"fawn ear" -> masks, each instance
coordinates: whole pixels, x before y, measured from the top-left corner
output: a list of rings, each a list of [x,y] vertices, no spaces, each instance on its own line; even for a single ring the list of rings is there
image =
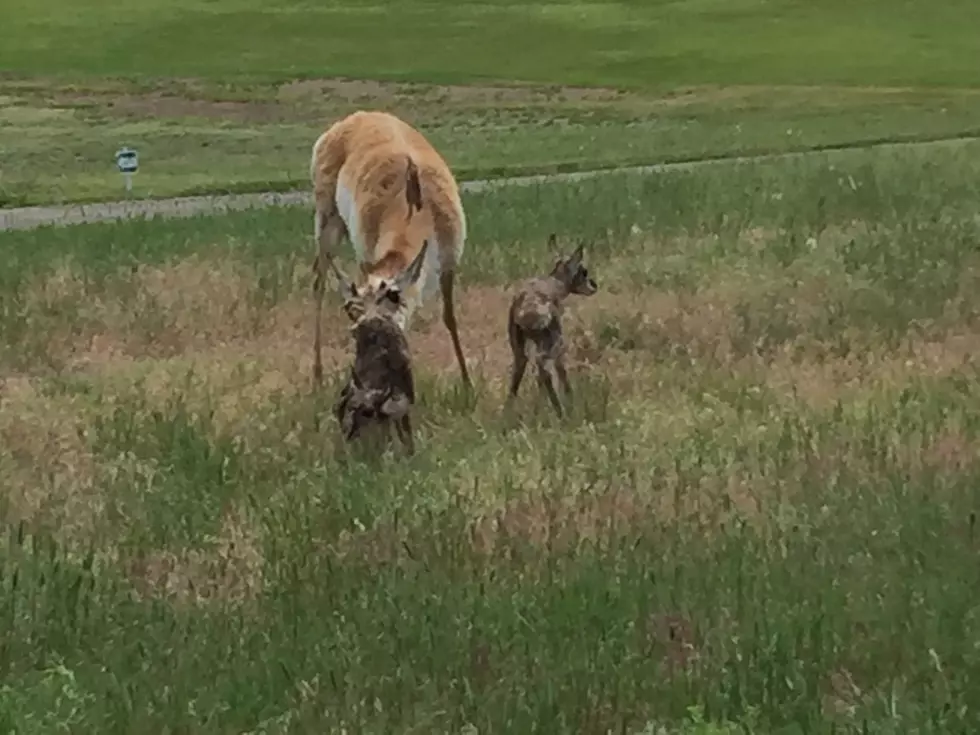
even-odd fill
[[[348,441],[352,439],[357,431],[358,427],[355,421],[355,417],[353,412],[346,412],[342,414],[340,421],[341,425],[341,430],[345,439]]]
[[[408,398],[406,394],[400,391],[396,392],[390,386],[387,391],[384,399],[379,407],[379,412],[386,417],[397,419],[405,416],[408,412],[410,406]]]
[[[549,236],[547,242],[547,249],[551,260],[555,262],[559,261],[563,257],[559,250],[556,233],[552,232]]]
[[[395,280],[394,285],[398,290],[403,291],[417,282],[421,276],[425,262],[429,247],[429,240],[426,238],[421,249],[412,263]]]

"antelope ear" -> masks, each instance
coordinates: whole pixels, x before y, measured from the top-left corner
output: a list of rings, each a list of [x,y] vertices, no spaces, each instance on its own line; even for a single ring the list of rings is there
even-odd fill
[[[385,399],[381,404],[378,411],[385,416],[396,419],[405,416],[408,412],[410,405],[407,395],[400,391],[396,392],[391,388],[389,388]]]
[[[411,265],[402,272],[395,281],[394,285],[398,290],[403,291],[417,282],[422,274],[429,247],[429,242],[426,238],[421,249],[414,260]]]
[[[360,380],[356,372],[352,371],[351,378],[351,382],[354,388],[358,390],[363,390],[363,385]]]
[[[581,241],[576,249],[573,253],[571,258],[572,262],[580,263],[583,260],[585,243]]]

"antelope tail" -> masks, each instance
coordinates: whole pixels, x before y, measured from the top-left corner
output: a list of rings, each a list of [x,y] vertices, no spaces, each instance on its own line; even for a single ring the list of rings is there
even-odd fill
[[[422,200],[421,185],[418,168],[411,156],[407,156],[406,185],[406,198],[409,210],[408,217],[411,218],[413,214],[413,209],[420,212],[422,208]]]

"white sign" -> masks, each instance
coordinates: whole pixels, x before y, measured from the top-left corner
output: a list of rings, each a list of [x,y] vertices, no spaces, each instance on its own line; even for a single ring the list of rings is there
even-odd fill
[[[138,155],[136,150],[128,147],[124,147],[116,152],[115,157],[118,170],[124,175],[126,191],[130,193],[132,186],[132,175],[138,171]]]
[[[138,171],[138,155],[136,150],[126,147],[124,147],[116,152],[115,156],[118,169],[122,173],[134,173]]]

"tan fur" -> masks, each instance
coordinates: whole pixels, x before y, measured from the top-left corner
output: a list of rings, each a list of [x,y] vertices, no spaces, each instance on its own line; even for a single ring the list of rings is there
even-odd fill
[[[315,201],[315,233],[319,250],[314,266],[317,313],[314,378],[322,380],[320,357],[320,314],[325,274],[342,236],[352,236],[337,202],[339,184],[353,199],[354,220],[357,224],[362,247],[361,280],[366,288],[375,289],[397,277],[415,258],[427,239],[437,251],[444,321],[451,334],[464,382],[470,384],[458,337],[452,299],[454,278],[466,239],[466,223],[457,183],[446,162],[420,132],[392,114],[378,111],[358,111],[332,124],[314,145],[310,169]],[[406,323],[420,302],[429,276],[428,272],[407,294]]]

